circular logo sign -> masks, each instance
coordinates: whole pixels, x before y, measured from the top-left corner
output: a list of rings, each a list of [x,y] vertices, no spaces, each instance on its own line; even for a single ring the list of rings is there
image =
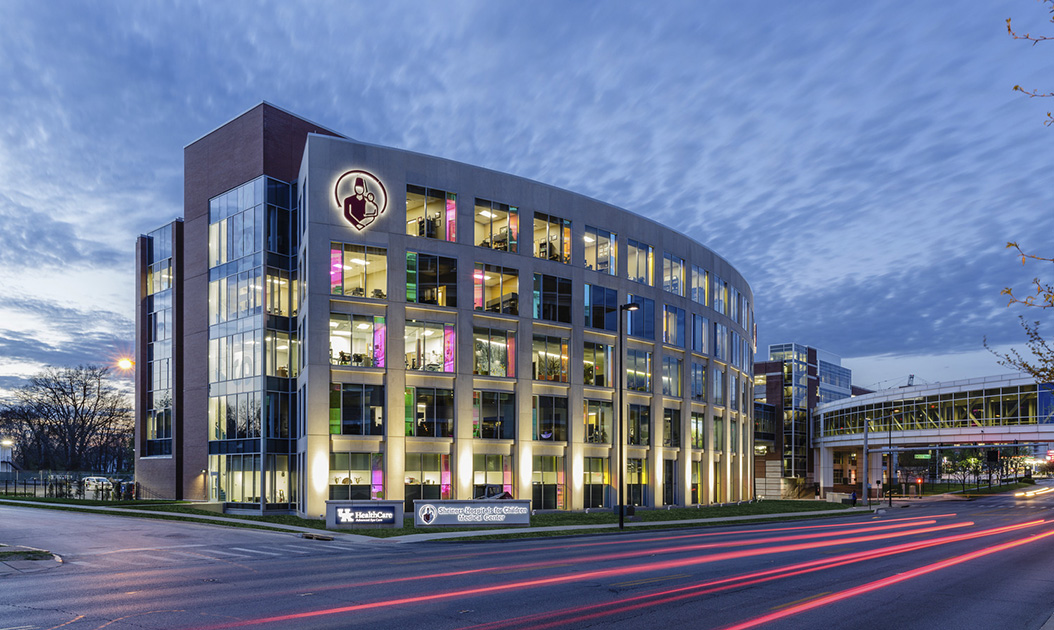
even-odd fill
[[[438,514],[437,509],[431,503],[420,506],[418,514],[421,521],[426,524],[430,524],[437,518]]]
[[[334,191],[337,207],[343,210],[344,218],[357,229],[361,231],[376,220],[386,209],[388,200],[386,191],[379,179],[369,172],[361,170],[352,170],[346,172],[338,178]]]

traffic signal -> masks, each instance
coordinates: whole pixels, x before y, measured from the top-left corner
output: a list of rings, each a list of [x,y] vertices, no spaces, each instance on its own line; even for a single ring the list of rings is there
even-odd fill
[[[922,484],[922,480],[923,481],[921,477],[917,478],[916,479],[916,484]]]

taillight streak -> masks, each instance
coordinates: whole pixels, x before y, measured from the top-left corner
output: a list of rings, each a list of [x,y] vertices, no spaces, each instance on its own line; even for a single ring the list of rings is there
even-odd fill
[[[556,585],[578,581],[592,580],[657,571],[667,570],[734,559],[807,550],[853,543],[869,542],[973,526],[973,521],[945,525],[855,537],[740,550],[674,560],[668,560],[633,566],[594,570],[576,574],[564,575],[463,589],[360,604],[355,605],[234,622],[210,627],[216,629],[280,622],[326,615],[355,612],[392,606],[490,594],[505,591]]]

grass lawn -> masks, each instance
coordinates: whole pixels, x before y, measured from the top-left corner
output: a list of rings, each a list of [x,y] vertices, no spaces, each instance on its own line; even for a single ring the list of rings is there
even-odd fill
[[[123,502],[112,502],[70,499],[29,499],[43,507],[54,509],[75,509],[71,506],[101,506],[158,512],[157,516],[129,513],[128,516],[141,516],[165,519],[207,522],[201,516],[221,516],[235,526],[253,527],[262,522],[277,525],[289,525],[326,531],[324,520],[306,519],[291,514],[261,515],[219,514],[215,511],[203,510],[188,502],[131,501]],[[650,522],[704,519],[727,517],[761,516],[778,513],[805,513],[826,510],[845,509],[846,505],[809,500],[769,500],[760,502],[732,505],[663,509],[639,509],[629,522]],[[531,527],[556,527],[578,525],[616,525],[619,518],[609,509],[595,509],[589,512],[549,512],[534,514],[531,519]],[[415,528],[411,516],[406,518],[404,527],[349,530],[338,531],[376,537],[387,537],[436,532],[438,528]],[[474,527],[454,528],[446,527],[439,531],[478,531],[487,536],[513,536],[538,535],[511,529],[496,530]],[[10,497],[0,496],[0,502]]]

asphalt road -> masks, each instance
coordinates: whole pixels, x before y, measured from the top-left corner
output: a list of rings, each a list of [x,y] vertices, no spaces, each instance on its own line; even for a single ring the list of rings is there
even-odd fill
[[[0,577],[0,630],[75,630],[272,628],[476,628],[480,629],[613,627],[770,628],[897,628],[1042,629],[1054,612],[1054,520],[1054,492],[1033,497],[995,496],[972,501],[938,502],[891,509],[879,514],[745,526],[481,543],[400,543],[351,539],[314,541],[287,534],[204,525],[0,506],[0,543],[50,549],[65,560],[51,568]]]

